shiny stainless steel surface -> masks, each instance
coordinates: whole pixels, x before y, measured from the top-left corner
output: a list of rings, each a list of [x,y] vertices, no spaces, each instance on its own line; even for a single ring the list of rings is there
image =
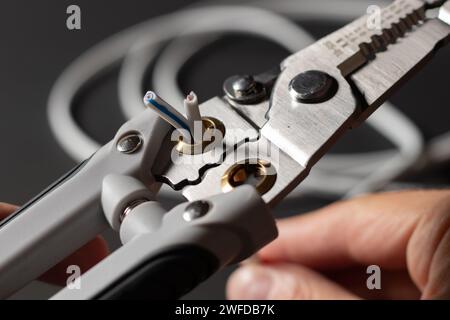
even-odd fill
[[[429,56],[434,53],[441,43],[449,37],[450,33],[450,26],[439,20],[434,19],[426,21],[414,28],[397,42],[389,46],[388,50],[378,53],[375,59],[370,62],[351,76],[353,82],[364,97],[365,100],[372,110],[385,101],[387,96],[412,73],[416,71]]]
[[[277,179],[273,188],[262,197],[272,205],[285,196],[291,189],[305,178],[310,169],[339,137],[348,129],[357,124],[372,112],[406,79],[437,49],[449,40],[450,26],[442,21],[448,22],[449,10],[448,2],[440,10],[440,19],[426,18],[426,3],[418,0],[397,0],[379,12],[380,24],[376,27],[367,22],[373,17],[366,15],[299,52],[287,58],[282,64],[282,71],[278,78],[272,91],[271,99],[255,105],[244,105],[227,101],[257,128],[261,128],[259,139],[255,141],[256,134],[252,134],[250,141],[242,144],[234,151],[230,147],[224,158],[225,162],[218,166],[207,169],[201,180],[197,169],[193,177],[190,166],[172,166],[165,172],[159,167],[160,173],[176,182],[183,176],[200,179],[191,182],[183,189],[183,194],[190,200],[221,192],[220,179],[229,166],[240,160],[255,158],[271,161],[277,169]],[[317,70],[325,72],[332,76],[338,83],[338,90],[332,98],[322,103],[307,104],[296,101],[289,92],[289,83],[296,75],[309,70]],[[226,128],[232,122],[232,128],[239,128],[247,122],[241,118],[241,123],[229,120],[229,109],[216,106],[212,115],[226,123]],[[260,147],[269,145],[277,150],[276,155],[261,152]],[[245,135],[239,135],[239,141],[245,140]]]
[[[426,20],[424,3],[416,0],[399,0],[380,11],[381,28],[368,28],[368,15],[361,18],[286,59],[283,65],[284,69],[277,82],[273,91],[272,102],[268,115],[269,119],[261,131],[262,136],[267,138],[283,150],[304,168],[310,168],[345,130],[358,123],[360,117],[366,116],[387,99],[388,95],[421,64],[429,54],[433,53],[443,41],[447,40],[450,33],[450,27],[435,19]],[[318,104],[304,104],[293,101],[288,92],[289,81],[296,75],[307,70],[321,70],[333,75],[339,84],[339,90],[332,100]],[[304,171],[292,171],[292,179]]]
[[[270,104],[268,100],[266,100],[256,104],[241,104],[231,100],[232,99],[225,98],[229,104],[235,108],[239,113],[247,119],[254,125],[258,128],[262,128],[267,121],[266,114],[270,108]]]
[[[349,121],[354,120],[359,116],[358,104],[364,104],[364,101],[358,101],[352,90],[351,85],[346,77],[366,64],[373,55],[387,46],[388,42],[393,42],[424,17],[424,3],[416,0],[399,0],[384,8],[380,13],[381,28],[369,28],[367,24],[369,16],[365,16],[353,22],[285,60],[283,64],[284,69],[274,88],[268,121],[262,130],[262,134],[270,139],[280,148],[287,151],[289,155],[303,166],[311,166],[323,153],[331,139],[350,126]],[[319,70],[327,72],[339,82],[339,89],[334,98],[326,102],[312,105],[293,101],[288,91],[289,81],[298,74],[309,70]]]
[[[215,165],[220,163],[226,153],[232,153],[233,148],[241,144],[246,140],[256,140],[259,134],[256,128],[252,126],[225,102],[219,98],[214,98],[200,105],[200,109],[202,117],[212,117],[217,119],[222,122],[226,129],[223,138],[223,144],[207,152],[191,155],[180,154],[174,148],[176,141],[172,141],[170,133],[161,149],[166,152],[160,152],[153,168],[152,171],[156,178],[169,184],[175,189],[179,189],[186,185],[193,184],[199,181],[201,174],[206,167]]]
[[[189,186],[183,189],[183,195],[190,200],[196,200],[208,195],[213,195],[222,192],[221,187],[221,178],[228,168],[237,162],[248,159],[259,159],[269,161],[274,167],[276,171],[276,180],[274,186],[266,193],[261,197],[272,206],[307,176],[308,171],[285,153],[272,144],[270,141],[262,136],[258,141],[250,142],[239,146],[233,154],[229,154],[223,163],[217,167],[207,171],[200,184]]]

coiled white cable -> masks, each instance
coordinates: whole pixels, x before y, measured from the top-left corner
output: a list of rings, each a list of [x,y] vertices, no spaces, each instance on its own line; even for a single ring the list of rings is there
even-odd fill
[[[143,110],[142,87],[146,67],[154,60],[161,45],[164,41],[182,36],[189,37],[189,47],[178,41],[167,48],[161,59],[155,66],[155,86],[158,93],[171,103],[181,97],[176,82],[176,74],[183,62],[206,43],[204,37],[211,41],[215,36],[224,32],[242,32],[259,35],[275,41],[290,51],[296,51],[309,44],[313,40],[305,31],[286,19],[273,13],[258,8],[237,6],[214,6],[202,8],[194,8],[159,17],[137,25],[108,38],[83,54],[68,67],[54,85],[48,103],[48,115],[51,128],[63,149],[77,161],[84,159],[97,150],[99,145],[85,133],[74,121],[71,108],[76,95],[100,74],[125,58],[119,77],[119,95],[121,107],[128,118]],[[418,130],[407,118],[393,108],[384,106],[369,120],[372,125],[391,140],[399,149],[398,153],[391,150],[354,155],[331,155],[319,162],[317,172],[333,172],[331,176],[327,174],[327,180],[324,184],[323,176],[316,180],[314,172],[301,188],[329,192],[341,195],[347,193],[354,194],[374,190],[411,167],[419,158],[423,144]],[[255,5],[271,9],[297,19],[331,19],[337,21],[347,21],[364,13],[366,7],[374,2],[340,0],[331,7],[328,0],[300,1],[287,0],[271,1],[250,1]],[[186,48],[177,54],[169,50],[177,46]],[[330,177],[340,183],[330,183]]]
[[[396,145],[400,151],[401,156],[396,155],[396,152],[388,151],[368,152],[360,154],[332,155],[326,155],[317,165],[316,171],[326,171],[327,179],[325,179],[323,174],[316,175],[312,174],[300,187],[304,191],[308,188],[318,191],[336,194],[344,194],[351,189],[350,194],[355,194],[369,191],[390,181],[397,172],[415,162],[422,150],[423,142],[414,125],[390,104],[385,104],[374,116],[368,119],[368,123]],[[156,90],[173,103],[179,102],[183,95],[178,87],[177,76],[178,71],[196,51],[190,44],[197,40],[195,48],[202,47],[213,40],[209,37],[205,38],[180,37],[167,46],[153,68],[153,82]],[[129,60],[137,63],[142,60],[138,54]],[[386,162],[390,170],[380,168]],[[374,173],[370,180],[362,178]],[[134,66],[133,71],[139,69],[145,66]],[[123,88],[123,92],[130,92],[129,88]],[[128,83],[129,79],[124,79],[121,83]],[[121,74],[131,74],[131,72],[124,72]],[[384,174],[377,174],[381,170]],[[311,37],[308,42],[314,41]]]
[[[399,155],[390,151],[373,152],[361,154],[327,155],[319,162],[315,171],[328,167],[327,174],[328,178],[324,180],[324,175],[318,175],[319,179],[315,179],[316,175],[311,175],[301,186],[301,190],[311,187],[318,191],[332,193],[352,195],[371,191],[385,184],[405,169],[415,163],[423,148],[423,141],[415,125],[389,104],[385,104],[374,116],[368,119],[368,123],[396,145],[400,151]],[[183,34],[174,40],[163,52],[153,68],[153,82],[156,90],[174,104],[180,101],[183,95],[178,87],[177,73],[194,53],[212,41],[212,37],[190,37],[195,32],[185,30]],[[137,77],[142,78],[146,66],[138,64],[146,54],[143,50],[129,56],[131,62],[136,64],[133,68],[133,73],[140,72]],[[294,26],[294,32],[285,32],[289,29],[280,29],[276,24],[271,24],[269,29],[274,30],[278,33],[283,30],[286,37],[292,34],[290,41],[294,44],[298,44],[298,27]],[[314,41],[312,37],[302,34],[302,38],[306,39],[305,47]],[[121,92],[131,93],[128,87],[124,87]],[[128,84],[130,79],[123,79],[120,83]],[[210,22],[217,27],[221,25],[214,20]],[[229,25],[233,21],[226,21],[227,18],[225,14],[225,24]],[[123,71],[122,75],[131,75],[131,72]],[[124,102],[121,107],[126,107],[128,103]],[[194,25],[197,30],[200,25]],[[201,25],[208,25],[204,21]],[[267,37],[272,33],[265,33]],[[123,66],[126,71],[127,64]],[[226,26],[221,31],[226,31]],[[131,100],[131,95],[126,98]],[[192,41],[196,41],[193,47]],[[236,19],[232,20],[236,23]]]

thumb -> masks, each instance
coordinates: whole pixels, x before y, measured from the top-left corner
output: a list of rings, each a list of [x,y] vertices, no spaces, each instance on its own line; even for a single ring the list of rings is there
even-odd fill
[[[229,299],[242,300],[326,300],[351,299],[358,299],[358,297],[325,277],[312,270],[302,266],[290,264],[264,265],[255,264],[241,266],[230,278],[227,287],[227,295]]]

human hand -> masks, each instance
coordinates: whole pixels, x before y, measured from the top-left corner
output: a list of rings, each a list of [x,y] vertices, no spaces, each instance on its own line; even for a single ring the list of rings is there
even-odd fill
[[[351,200],[336,203],[312,213],[281,220],[278,224],[280,235],[278,239],[258,253],[260,262],[244,264],[230,277],[227,288],[227,294],[230,299],[353,299],[367,298],[388,299],[450,299],[450,189],[440,191],[413,191],[384,193],[355,198]],[[369,290],[366,285],[367,274],[365,269],[370,265],[378,265],[381,269],[381,290]]]
[[[56,265],[40,277],[40,280],[56,285],[65,286],[68,275],[66,271],[69,265],[76,265],[80,267],[82,274],[109,254],[106,242],[102,238],[98,236]],[[16,206],[4,203],[0,203],[0,220],[5,218],[16,210]]]

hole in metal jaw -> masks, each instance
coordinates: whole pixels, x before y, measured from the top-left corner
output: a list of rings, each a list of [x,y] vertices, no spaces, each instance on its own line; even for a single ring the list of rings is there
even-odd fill
[[[216,140],[217,134],[214,134],[213,130],[218,130],[218,132],[221,136],[223,140],[225,133],[225,128],[222,122],[214,118],[210,117],[202,117],[203,128],[202,137],[202,141],[198,143],[191,143],[183,141],[183,137],[181,135],[178,142],[176,145],[176,150],[181,154],[189,155],[200,154],[208,151],[221,142],[218,138]],[[203,138],[207,136],[212,138],[209,140]],[[209,129],[211,134],[207,134]]]
[[[269,161],[258,159],[248,159],[236,163],[227,170],[222,177],[221,182],[221,187],[224,192],[228,192],[241,185],[246,184],[253,185],[261,195],[269,191],[275,183],[276,179],[276,171]]]

